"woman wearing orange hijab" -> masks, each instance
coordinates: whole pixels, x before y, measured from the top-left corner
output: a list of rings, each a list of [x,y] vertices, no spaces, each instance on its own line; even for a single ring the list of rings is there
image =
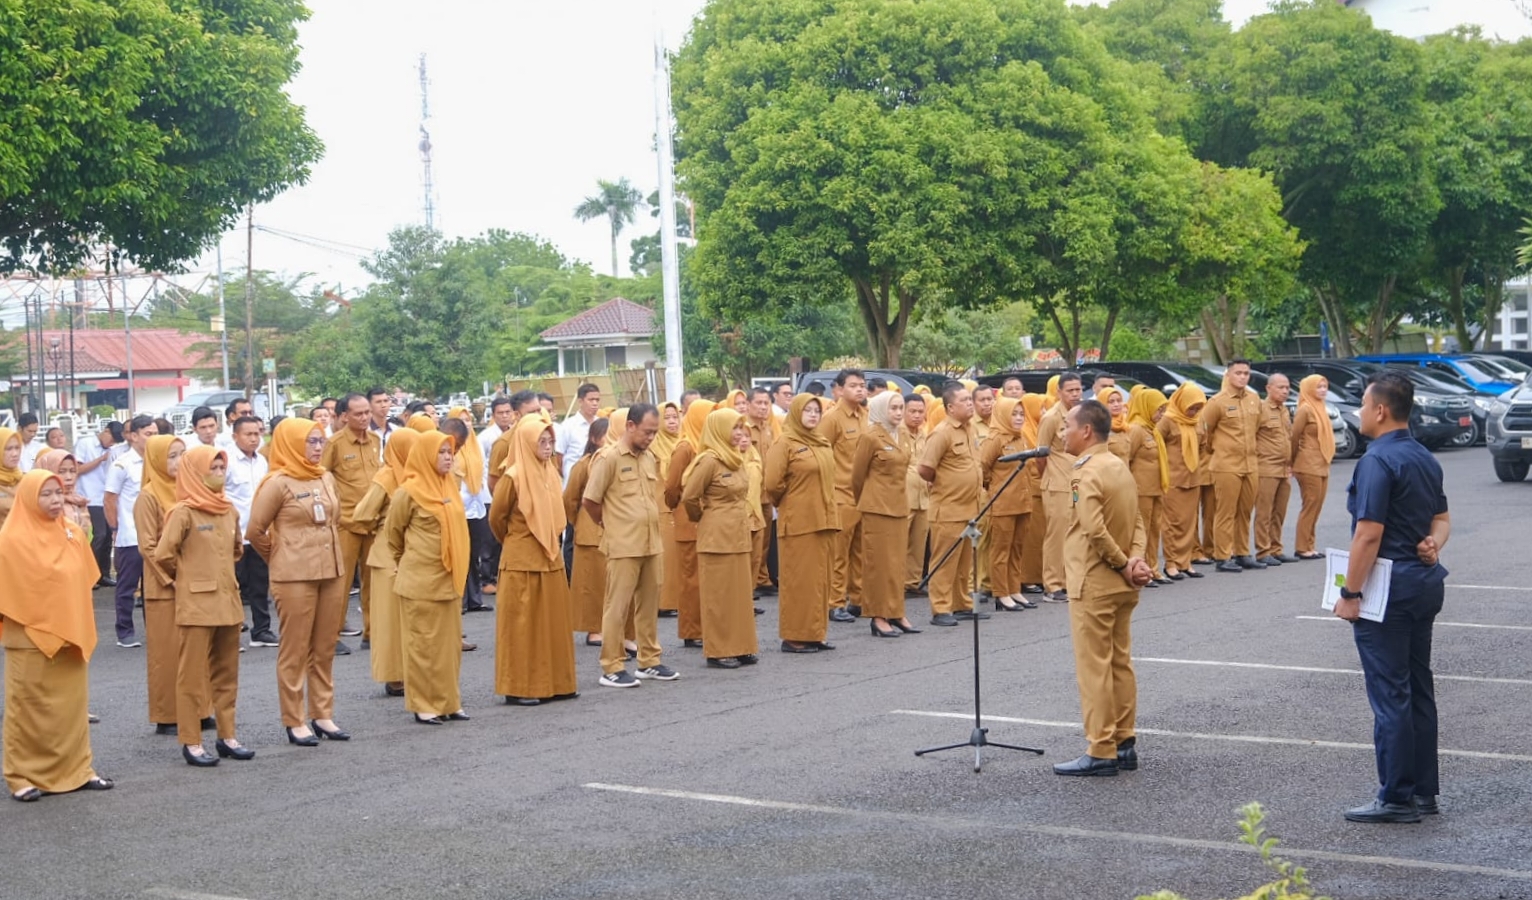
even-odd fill
[[[1315,529],[1326,495],[1331,464],[1335,453],[1334,436],[1325,402],[1329,382],[1322,375],[1309,375],[1300,381],[1299,398],[1291,432],[1292,456],[1292,469],[1298,483],[1301,499],[1295,546],[1296,556],[1304,560],[1320,559],[1324,556],[1316,550]]]
[[[691,403],[682,420],[682,439],[675,448],[665,480],[665,506],[674,513],[674,534],[680,571],[678,604],[679,614],[677,629],[685,647],[702,648],[704,639],[697,554],[697,526],[680,508],[683,486],[683,475],[701,451],[705,424],[708,415],[717,407],[713,404],[704,401]]]
[[[386,540],[374,540],[366,562],[372,570],[370,612],[371,627],[370,662],[373,680],[383,684],[387,696],[404,697],[403,615],[394,587],[397,567]],[[353,521],[368,528],[371,533],[382,534],[392,497],[406,478],[409,454],[416,443],[422,439],[422,433],[407,428],[393,431],[384,449],[384,465],[375,475],[372,483],[353,513]]]
[[[1186,382],[1174,391],[1156,428],[1162,439],[1165,450],[1168,486],[1163,498],[1165,575],[1175,582],[1187,577],[1201,578],[1203,574],[1191,568],[1197,548],[1198,509],[1201,495],[1200,413],[1206,403],[1206,395],[1194,384]]]
[[[562,495],[566,520],[574,522],[574,550],[570,579],[574,615],[573,630],[586,632],[585,645],[600,647],[605,637],[601,632],[604,599],[606,588],[606,559],[600,548],[602,530],[584,509],[581,499],[589,479],[591,462],[596,452],[606,445],[611,423],[609,418],[598,417],[591,424],[583,454],[571,470]]]
[[[201,443],[182,455],[176,480],[177,502],[169,511],[152,557],[155,563],[175,580],[174,615],[178,638],[178,654],[175,680],[178,736],[186,763],[199,767],[216,766],[222,757],[248,761],[256,754],[235,739],[235,712],[238,689],[240,640],[243,612],[235,567],[245,545],[238,527],[238,514],[223,493],[228,461],[224,452]],[[207,753],[201,742],[201,716],[212,706],[217,727],[216,757]]]
[[[552,459],[555,442],[553,426],[541,417],[529,416],[518,422],[515,432],[514,464],[496,486],[488,521],[495,537],[502,542],[497,611],[495,691],[510,704],[534,706],[544,701],[577,697],[571,607],[560,542],[567,523],[562,502],[562,478]]]
[[[780,566],[779,627],[783,653],[814,653],[835,648],[825,641],[832,590],[831,579],[835,537],[840,525],[834,493],[835,463],[829,438],[817,431],[825,400],[807,392],[794,397],[785,418],[783,438],[770,446],[764,463],[763,492],[777,506]]]
[[[180,644],[174,616],[175,587],[171,575],[155,560],[154,555],[165,518],[177,501],[176,480],[180,459],[186,449],[183,440],[172,435],[158,435],[147,439],[144,450],[143,485],[132,513],[138,533],[138,548],[143,561],[142,585],[149,719],[159,735],[177,734],[176,675]],[[203,723],[211,728],[211,720]]]
[[[1047,528],[1047,518],[1042,496],[1042,479],[1038,460],[1027,461],[1029,480],[1029,493],[1032,499],[1032,512],[1023,531],[1021,556],[1019,562],[1023,595],[1044,593],[1042,559],[1044,539]],[[1032,447],[1037,447],[1040,424],[1044,409],[1045,398],[1042,394],[1026,393],[1019,399],[1024,415],[1022,431],[1023,441]]]
[[[462,646],[462,599],[472,561],[467,521],[456,478],[451,474],[455,456],[454,438],[443,432],[425,433],[410,450],[404,479],[391,498],[383,533],[396,566],[394,593],[402,613],[405,705],[419,724],[440,725],[447,721],[467,721],[469,717],[462,708],[460,681]]]
[[[1098,392],[1096,398],[1108,411],[1111,417],[1112,427],[1106,441],[1109,451],[1125,463],[1129,462],[1131,447],[1128,437],[1128,395],[1124,390],[1114,385],[1104,388]]]
[[[13,574],[13,583],[0,593],[0,640],[5,659],[3,735],[0,739],[3,774],[13,799],[32,802],[49,793],[110,789],[114,783],[93,771],[88,722],[88,662],[97,642],[90,590],[100,576],[85,532],[63,519],[65,490],[55,474],[35,469],[14,484],[14,506],[0,530],[0,571]]]
[[[700,451],[683,474],[682,504],[689,520],[696,524],[698,561],[706,666],[733,670],[755,662],[758,651],[752,600],[754,581],[751,554],[749,475],[739,444],[741,436],[748,447],[748,432],[744,416],[732,406],[722,406],[706,416]]]
[[[19,467],[22,453],[22,442],[17,431],[7,428],[0,428],[0,526],[4,523],[15,501],[17,488],[23,475]]]
[[[664,618],[675,618],[679,614],[682,580],[679,549],[675,540],[675,513],[665,504],[664,495],[671,459],[681,440],[682,415],[679,402],[669,401],[660,406],[661,428],[649,447],[657,462],[661,540],[664,551],[664,570],[658,616]]]
[[[997,611],[1018,611],[1035,607],[1022,593],[1021,559],[1026,535],[1032,528],[1030,521],[1033,505],[1030,470],[1026,468],[1027,462],[1001,463],[1000,457],[1033,449],[1035,445],[1027,443],[1025,436],[1026,410],[1018,398],[1002,397],[995,402],[990,433],[980,447],[980,466],[987,491],[999,490],[1019,466],[1022,472],[995,500],[988,513],[989,550],[991,555],[990,569]]]
[[[344,570],[337,524],[340,506],[332,478],[320,464],[327,439],[312,420],[289,418],[279,423],[270,440],[270,470],[254,495],[245,540],[268,562],[271,590],[279,616],[282,639],[278,648],[277,675],[281,715],[289,741],[298,746],[317,746],[321,737],[342,742],[351,736],[333,723],[333,659],[338,636],[343,624],[350,577]],[[309,718],[306,726],[302,715],[306,692]]]
[[[78,463],[76,457],[70,452],[60,449],[51,449],[38,455],[35,466],[58,475],[66,491],[65,519],[84,530],[88,536],[92,535],[92,525],[88,508],[88,499],[77,492],[78,476]]]

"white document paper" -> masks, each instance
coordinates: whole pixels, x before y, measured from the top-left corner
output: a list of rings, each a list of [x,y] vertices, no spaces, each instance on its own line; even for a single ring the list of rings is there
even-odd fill
[[[1383,622],[1387,609],[1393,560],[1378,558],[1364,586],[1359,618],[1374,622]],[[1349,551],[1326,548],[1326,572],[1321,605],[1323,610],[1332,612],[1340,598],[1341,587],[1345,584],[1349,562]]]

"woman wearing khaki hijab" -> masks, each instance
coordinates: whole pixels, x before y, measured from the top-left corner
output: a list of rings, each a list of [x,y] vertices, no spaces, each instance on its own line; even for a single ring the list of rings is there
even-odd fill
[[[751,553],[749,493],[749,476],[738,444],[741,436],[749,440],[744,418],[733,406],[717,408],[705,417],[700,451],[683,474],[682,504],[689,520],[696,523],[698,568],[707,667],[733,669],[755,662],[759,644],[755,630],[752,598],[754,582]]]
[[[406,465],[406,476],[390,500],[384,535],[397,570],[393,589],[402,613],[405,705],[419,723],[434,725],[469,719],[462,707],[460,684],[462,607],[461,601],[472,563],[469,529],[456,478],[452,474],[455,452],[453,437],[442,431],[427,432],[412,446]]]
[[[402,609],[394,590],[397,564],[390,551],[386,540],[374,540],[365,564],[372,569],[370,603],[370,664],[373,681],[383,684],[386,696],[404,697],[404,626]],[[393,431],[384,449],[384,465],[375,475],[372,483],[353,513],[353,521],[366,526],[375,534],[382,534],[392,496],[399,488],[407,474],[407,464],[410,451],[421,438],[421,432],[406,428]]]
[[[834,497],[835,462],[828,438],[817,432],[822,410],[820,398],[807,393],[795,396],[785,417],[783,438],[768,449],[762,490],[778,509],[779,558],[786,563],[780,568],[779,627],[783,653],[812,653],[835,648],[825,641],[832,590],[831,581],[835,537],[840,525]]]
[[[674,535],[679,567],[679,614],[677,630],[685,647],[702,648],[705,635],[701,614],[700,585],[696,553],[697,527],[681,509],[682,476],[700,452],[705,420],[716,405],[703,401],[691,403],[682,419],[682,438],[675,448],[666,474],[664,503],[674,514]]]
[[[350,740],[350,734],[338,728],[333,720],[333,663],[335,647],[344,619],[350,574],[344,572],[338,531],[339,501],[331,476],[320,464],[327,441],[321,428],[309,419],[288,418],[279,423],[270,442],[270,471],[255,493],[245,539],[269,564],[271,591],[278,611],[282,639],[278,648],[277,675],[281,715],[289,742],[301,746],[317,746],[321,737],[335,741]],[[302,715],[306,693],[309,718],[306,726]]]
[[[3,724],[0,730],[0,766],[13,800],[34,802],[46,794],[109,789],[115,785],[93,771],[88,722],[88,663],[97,641],[90,589],[100,576],[85,533],[62,518],[65,490],[55,474],[36,469],[14,484],[14,506],[0,530],[0,570],[13,578],[0,595],[0,641],[5,657]]]
[[[1043,543],[1047,528],[1046,511],[1042,501],[1042,482],[1039,459],[1027,461],[1029,494],[1032,499],[1032,511],[1023,535],[1022,553],[1019,564],[1022,581],[1023,605],[1035,609],[1035,603],[1025,599],[1025,595],[1043,593]],[[1023,394],[1020,404],[1024,411],[1023,440],[1030,447],[1037,447],[1041,418],[1044,412],[1044,396],[1036,393]]]
[[[24,474],[19,467],[23,448],[19,434],[14,429],[0,428],[0,526],[4,523],[15,501],[17,488]]]
[[[174,614],[177,637],[176,699],[178,734],[184,760],[194,767],[216,766],[220,758],[254,759],[254,751],[242,746],[235,735],[241,629],[243,612],[235,567],[245,544],[238,527],[238,514],[223,492],[228,460],[224,452],[199,443],[181,457],[176,483],[177,503],[170,510],[153,555],[154,562],[175,580]],[[216,757],[207,753],[202,744],[200,718],[211,705],[217,725]]]
[[[987,514],[991,557],[990,570],[995,591],[995,607],[997,611],[1019,611],[1036,606],[1023,596],[1022,559],[1027,532],[1033,527],[1030,521],[1033,508],[1030,472],[1026,461],[1007,463],[998,461],[1003,456],[1034,449],[1025,436],[1026,410],[1018,398],[1003,397],[996,401],[990,433],[980,448],[980,465],[987,491],[997,491],[1019,466],[1022,470],[1015,481],[997,498]]]
[[[149,716],[157,734],[170,735],[178,732],[176,678],[179,653],[179,635],[176,629],[174,613],[175,587],[171,575],[154,557],[165,519],[176,502],[176,477],[185,446],[181,439],[172,435],[158,435],[148,439],[144,448],[143,487],[132,512],[138,532],[138,547],[143,560],[142,582]],[[211,727],[214,723],[207,719],[203,727]]]
[[[1325,405],[1328,383],[1323,375],[1309,375],[1300,381],[1299,397],[1291,434],[1293,472],[1298,483],[1301,500],[1295,544],[1296,555],[1301,559],[1310,560],[1324,558],[1316,549],[1316,526],[1326,495],[1331,464],[1335,453],[1334,435]]]
[[[1164,517],[1164,496],[1170,487],[1170,480],[1166,441],[1158,426],[1169,403],[1162,392],[1151,388],[1136,389],[1129,402],[1129,432],[1130,454],[1129,467],[1138,491],[1140,515],[1143,521],[1147,540],[1146,558],[1154,576],[1146,587],[1156,587],[1173,583],[1171,579],[1166,578],[1160,562]]]
[[[861,518],[864,583],[862,587],[862,615],[869,617],[872,635],[887,638],[918,632],[905,617],[904,582],[906,574],[900,551],[907,551],[909,504],[907,479],[911,443],[900,438],[904,430],[904,399],[898,392],[889,389],[868,400],[868,426],[858,438],[851,466],[851,486]]]
[[[574,522],[574,550],[570,578],[575,630],[586,633],[584,641],[587,646],[600,647],[605,639],[601,633],[603,608],[606,585],[606,559],[600,548],[602,530],[584,509],[581,499],[589,479],[591,460],[606,443],[611,421],[598,417],[591,424],[584,452],[571,470],[562,496],[566,519]]]
[[[1174,391],[1156,428],[1161,435],[1166,452],[1168,486],[1163,497],[1165,576],[1174,581],[1204,576],[1191,567],[1198,549],[1198,514],[1203,490],[1202,477],[1205,462],[1200,447],[1200,413],[1206,402],[1204,391],[1188,381]]]

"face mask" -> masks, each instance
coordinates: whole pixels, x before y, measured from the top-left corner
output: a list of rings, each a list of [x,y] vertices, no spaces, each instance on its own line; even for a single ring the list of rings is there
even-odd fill
[[[226,476],[209,474],[202,477],[202,483],[210,490],[217,492],[222,492],[225,486]]]

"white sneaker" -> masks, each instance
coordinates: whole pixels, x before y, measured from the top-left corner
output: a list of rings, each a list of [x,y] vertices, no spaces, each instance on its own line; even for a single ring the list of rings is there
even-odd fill
[[[631,673],[623,669],[613,673],[603,674],[598,683],[601,686],[619,688],[631,688],[640,686],[639,680]]]
[[[142,642],[135,639],[129,639],[128,641],[118,640],[116,643],[119,648],[130,649],[140,648],[143,646]]]
[[[649,680],[670,681],[679,680],[680,674],[666,665],[658,665],[652,667],[639,669],[636,676],[640,679]]]

